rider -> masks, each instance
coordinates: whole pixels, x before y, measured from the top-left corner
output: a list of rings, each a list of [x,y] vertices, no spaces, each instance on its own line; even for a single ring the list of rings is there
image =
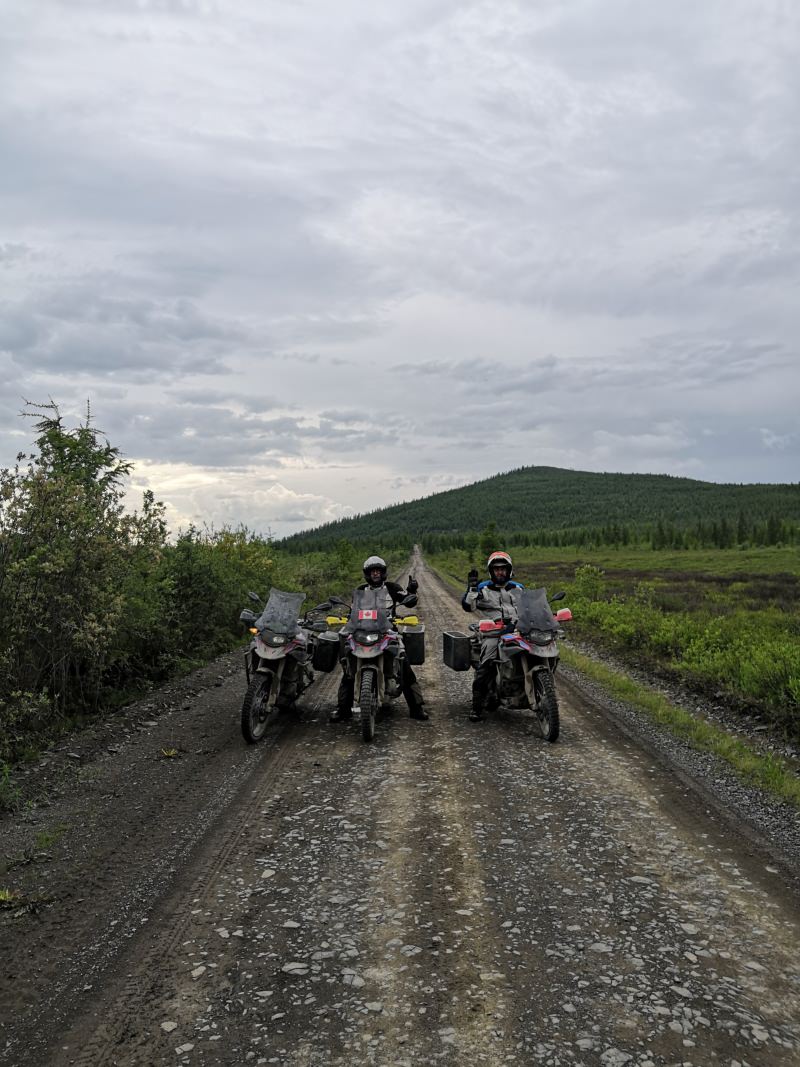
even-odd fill
[[[515,591],[524,588],[521,584],[512,580],[513,568],[511,557],[506,552],[496,551],[486,561],[490,579],[477,584],[477,571],[471,571],[467,590],[462,598],[462,607],[466,612],[482,611],[489,618],[516,618]],[[472,689],[472,709],[469,717],[471,721],[481,721],[484,717],[485,705],[494,672],[494,666],[499,654],[499,638],[482,635],[480,641],[480,661],[475,671]]]
[[[363,571],[366,581],[357,588],[362,589],[371,588],[376,590],[383,589],[386,596],[386,608],[391,617],[394,613],[397,605],[408,595],[416,594],[419,583],[410,575],[405,592],[399,583],[387,581],[387,564],[381,557],[373,555],[364,560]],[[403,656],[400,661],[401,667],[401,689],[409,708],[410,718],[426,721],[430,718],[424,707],[424,701],[419,684],[407,657]],[[329,722],[338,722],[352,717],[355,678],[350,672],[349,660],[345,658],[342,662],[343,672],[337,695],[337,708],[329,717]]]

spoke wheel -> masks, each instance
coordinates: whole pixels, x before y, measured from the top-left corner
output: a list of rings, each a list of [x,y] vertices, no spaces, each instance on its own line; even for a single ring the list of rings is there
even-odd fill
[[[558,739],[560,727],[558,702],[553,674],[548,670],[538,673],[538,686],[540,697],[536,712],[543,738],[550,742],[554,742]]]
[[[359,701],[361,710],[361,728],[362,740],[366,742],[372,741],[374,737],[378,702],[377,695],[377,681],[375,669],[370,669],[362,673]]]
[[[243,736],[247,742],[252,744],[261,740],[265,733],[273,710],[268,705],[273,676],[271,673],[257,673],[253,676],[244,698],[241,715],[241,724]]]

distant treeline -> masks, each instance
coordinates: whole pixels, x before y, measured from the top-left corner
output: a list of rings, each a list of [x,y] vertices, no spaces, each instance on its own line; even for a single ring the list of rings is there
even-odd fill
[[[757,546],[792,545],[800,542],[800,525],[771,515],[764,521],[749,522],[742,514],[734,524],[723,516],[719,521],[699,522],[684,530],[670,522],[658,521],[653,525],[647,524],[643,526],[613,523],[599,527],[581,527],[574,529],[542,529],[527,531],[497,532],[494,539],[498,545],[589,548],[596,547],[650,547],[654,549],[731,548],[743,546]],[[425,552],[436,553],[453,549],[471,549],[479,540],[476,534],[424,534],[420,542]]]
[[[291,552],[334,549],[343,540],[375,551],[406,548],[416,541],[432,552],[469,547],[469,539],[494,522],[498,544],[509,544],[574,547],[648,545],[654,548],[730,548],[739,545],[797,544],[800,539],[800,485],[725,485],[669,476],[580,472],[546,467],[526,467],[454,490],[330,523],[286,539],[281,545]]]

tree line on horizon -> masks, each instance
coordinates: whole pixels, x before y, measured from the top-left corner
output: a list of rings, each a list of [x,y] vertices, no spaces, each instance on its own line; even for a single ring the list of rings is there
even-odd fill
[[[279,544],[289,552],[331,550],[343,539],[360,546],[378,545],[400,549],[419,543],[429,552],[468,547],[467,541],[486,526],[487,519],[495,523],[501,543],[552,547],[649,547],[654,549],[729,548],[740,546],[794,545],[800,542],[800,485],[724,485],[665,475],[601,474],[529,466],[454,490],[335,521],[285,538]]]

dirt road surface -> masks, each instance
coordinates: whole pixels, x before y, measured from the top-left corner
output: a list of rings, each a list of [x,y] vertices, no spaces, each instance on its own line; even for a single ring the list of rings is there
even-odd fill
[[[520,713],[478,724],[468,723],[470,674],[453,674],[441,664],[440,631],[463,627],[465,618],[454,598],[420,562],[421,609],[428,627],[428,662],[418,671],[432,718],[427,724],[409,720],[400,702],[367,746],[350,724],[328,725],[337,677],[321,677],[305,696],[302,720],[282,720],[256,748],[244,745],[237,723],[244,679],[239,655],[226,657],[139,704],[127,731],[114,719],[49,757],[48,803],[2,825],[2,885],[17,888],[31,908],[1,911],[0,1061],[13,1065],[470,1064],[786,1066],[800,1063],[800,909],[785,875],[664,766],[617,729],[593,698],[561,679],[562,737],[556,745],[542,741],[535,720]]]

